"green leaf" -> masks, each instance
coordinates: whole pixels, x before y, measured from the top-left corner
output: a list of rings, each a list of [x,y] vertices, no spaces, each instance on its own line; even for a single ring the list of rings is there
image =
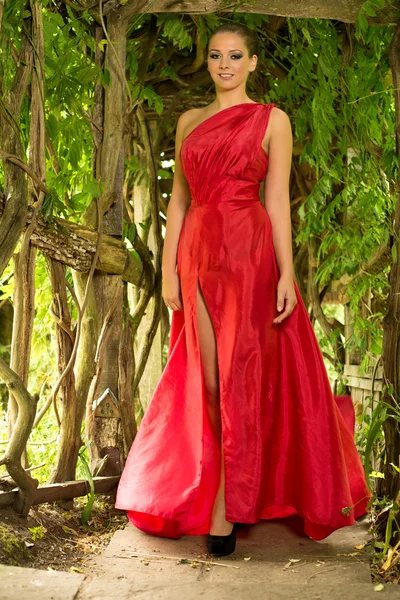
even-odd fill
[[[124,235],[125,238],[128,239],[131,244],[133,244],[137,234],[137,229],[135,224],[134,223],[127,225]]]
[[[71,142],[68,156],[71,164],[74,169],[78,169],[79,167],[79,163],[81,155],[81,147],[78,141],[78,140],[75,139]]]
[[[46,124],[49,135],[52,141],[53,141],[57,138],[59,131],[59,123],[57,119],[54,115],[54,114],[50,113],[47,117]]]
[[[306,27],[302,27],[302,29],[301,29],[305,38],[306,38],[310,46],[312,46],[312,41],[310,33]]]
[[[103,86],[109,86],[111,82],[111,75],[110,71],[106,68],[104,68],[102,72],[100,74],[100,81]]]
[[[299,207],[298,211],[298,215],[301,221],[304,221],[305,219],[305,205],[304,203]]]
[[[368,21],[363,11],[361,10],[358,15],[357,18],[356,23],[362,33],[367,31],[369,26]]]
[[[109,43],[108,42],[107,39],[102,39],[98,44],[98,46],[101,52],[104,52],[104,46]]]
[[[186,30],[185,26],[182,19],[182,16],[178,15],[167,15],[163,23],[163,35],[169,39],[178,49],[182,50],[186,48],[191,50],[193,45],[191,36]]]
[[[163,179],[172,179],[173,177],[172,173],[169,171],[161,169],[159,169],[158,172],[158,176]]]
[[[370,16],[374,17],[376,16],[376,12],[375,11],[371,5],[371,3],[367,1],[367,2],[364,3],[361,8],[364,12]]]
[[[52,20],[57,26],[61,28],[65,26],[65,24],[63,18],[60,13],[47,11],[49,12],[46,12],[46,19]]]
[[[148,87],[144,87],[140,93],[140,97],[147,100],[150,107],[154,106],[155,110],[156,110],[157,114],[161,114],[163,111],[163,100],[152,88]]]
[[[382,352],[382,348],[377,342],[373,341],[372,340],[371,347],[371,351],[375,354],[380,355]]]
[[[41,211],[46,222],[51,222],[53,219],[53,212],[55,207],[59,203],[59,199],[56,191],[54,188],[50,188],[49,192],[45,196],[42,207]]]
[[[85,186],[84,191],[88,194],[93,198],[99,198],[100,196],[100,190],[98,182],[96,180],[92,180],[87,182],[86,182]]]

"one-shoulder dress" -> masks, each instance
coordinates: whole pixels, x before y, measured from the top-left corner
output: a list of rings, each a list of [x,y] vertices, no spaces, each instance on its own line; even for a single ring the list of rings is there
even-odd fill
[[[338,528],[355,524],[355,519],[366,513],[371,495],[349,421],[345,420],[333,395],[320,349],[304,304],[295,281],[294,285],[298,302],[290,315],[279,324],[272,324],[277,315],[276,294],[279,272],[274,250],[271,221],[260,199],[260,184],[267,175],[268,157],[261,145],[274,103],[267,104],[247,102],[224,109],[199,124],[183,141],[180,156],[183,170],[190,187],[191,203],[185,214],[177,251],[177,270],[180,280],[183,310],[173,311],[167,362],[143,418],[129,453],[117,491],[116,508],[128,511],[129,520],[142,531],[163,537],[178,538],[184,534],[201,535],[209,532],[213,505],[219,484],[221,451],[215,437],[207,408],[196,315],[197,285],[202,290],[216,334],[225,483],[226,520],[252,524],[264,519],[283,518],[297,513],[304,521],[304,534],[315,540],[323,539]]]

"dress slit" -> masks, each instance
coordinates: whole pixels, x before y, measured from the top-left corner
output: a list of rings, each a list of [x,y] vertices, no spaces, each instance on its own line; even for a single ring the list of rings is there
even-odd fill
[[[219,454],[216,458],[218,465],[217,473],[221,472],[221,461],[226,454],[220,450],[224,443],[224,427],[222,409],[223,395],[222,393],[223,387],[221,379],[221,365],[217,330],[213,319],[212,312],[210,309],[210,304],[206,298],[199,275],[198,274],[197,281],[195,306],[196,304],[195,312],[196,334],[199,351],[199,356],[201,372],[203,410],[206,418],[210,418],[207,408],[205,404],[208,400],[208,395],[206,389],[204,370],[200,347],[199,326],[197,300],[197,291],[198,289],[203,300],[214,335],[215,349],[217,361],[218,394],[219,400],[219,408],[221,429],[220,432],[220,440],[210,419],[210,425],[215,436],[218,441],[218,446]],[[224,463],[224,474],[226,473],[225,462]],[[220,478],[219,476],[218,487],[219,490]],[[215,499],[214,497],[213,502],[214,504]]]

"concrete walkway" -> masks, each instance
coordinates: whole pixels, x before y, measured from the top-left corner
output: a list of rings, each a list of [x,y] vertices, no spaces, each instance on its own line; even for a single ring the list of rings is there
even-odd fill
[[[257,599],[326,600],[366,600],[378,597],[371,580],[368,555],[365,549],[356,547],[365,545],[369,541],[367,517],[359,519],[356,526],[339,529],[323,541],[316,542],[303,535],[300,517],[295,516],[280,520],[265,521],[238,531],[236,552],[228,557],[212,558],[206,556],[205,536],[184,536],[178,541],[146,535],[130,525],[116,533],[104,554],[87,563],[87,575],[79,575],[6,567],[0,568],[0,600],[18,600],[29,597],[29,600],[107,600],[113,598],[120,600],[161,600],[207,598],[207,600]],[[398,598],[400,594],[399,586],[387,584],[379,594],[380,598]]]

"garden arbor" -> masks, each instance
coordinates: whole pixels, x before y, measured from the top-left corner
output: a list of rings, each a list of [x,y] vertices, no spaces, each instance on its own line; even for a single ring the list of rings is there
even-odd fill
[[[40,419],[46,406],[37,413],[36,398],[27,391],[34,312],[34,273],[37,247],[45,256],[55,302],[51,308],[56,324],[59,377],[47,402],[56,406],[60,432],[58,453],[51,481],[73,480],[81,438],[81,423],[86,412],[86,434],[92,441],[92,460],[99,466],[109,447],[126,452],[134,436],[136,424],[133,408],[156,335],[158,347],[152,370],[155,383],[161,372],[161,351],[168,329],[168,316],[161,298],[162,231],[170,182],[160,166],[161,158],[172,159],[175,118],[185,108],[210,102],[210,78],[204,67],[206,38],[213,25],[213,15],[228,18],[234,13],[247,16],[261,34],[275,43],[288,18],[327,19],[342,22],[342,57],[350,56],[354,25],[361,9],[364,24],[395,28],[389,54],[396,111],[396,154],[400,153],[399,39],[400,3],[379,8],[360,2],[333,1],[273,2],[258,0],[250,3],[204,2],[66,0],[54,3],[31,0],[20,14],[0,0],[0,15],[6,23],[13,53],[1,70],[4,106],[0,107],[0,148],[5,176],[0,201],[0,273],[7,268],[22,236],[22,245],[15,259],[14,325],[10,365],[0,358],[0,374],[10,392],[9,415],[12,433],[2,462],[21,489],[18,510],[26,513],[37,484],[19,464],[34,421]],[[392,261],[389,295],[384,323],[383,366],[390,388],[385,397],[392,406],[399,399],[400,379],[398,363],[400,273],[397,259],[400,202],[394,215],[388,215],[387,228],[392,237],[378,258]],[[397,493],[399,480],[389,463],[399,464],[400,439],[396,420],[388,418],[384,424],[386,440],[386,464],[382,490],[393,497]],[[313,314],[328,334],[338,325],[327,320],[320,308],[321,290],[313,284],[314,272],[304,274],[304,266],[318,251],[311,242],[302,244],[295,258],[298,273],[308,279]],[[60,183],[70,164],[77,173],[83,163],[90,164],[91,178],[86,174],[84,203],[73,206],[67,185]],[[87,127],[82,140],[83,152],[62,128],[66,113],[83,116]],[[64,64],[71,83],[77,70],[85,80],[70,94],[56,68],[64,55],[73,58]],[[310,194],[307,179],[296,163],[293,170],[293,184],[298,192],[294,204]],[[120,419],[114,430],[101,421],[100,405],[107,398],[112,417]],[[253,82],[252,94],[260,99],[270,92],[262,75]],[[285,73],[279,61],[269,63],[269,72],[285,86]],[[117,474],[121,463],[117,458],[104,467],[108,474]],[[62,190],[72,218],[63,207],[63,219],[53,207],[62,206]],[[29,141],[22,138],[15,122],[29,129]],[[62,38],[56,29],[47,37],[53,22],[66,33]],[[73,329],[71,300],[78,317]],[[79,136],[73,116],[70,131]],[[376,265],[376,254],[363,272]],[[269,20],[259,21],[258,15],[270,15]],[[59,98],[51,92],[50,83],[56,87]],[[81,51],[73,54],[79,40]],[[71,145],[65,153],[68,138]]]

